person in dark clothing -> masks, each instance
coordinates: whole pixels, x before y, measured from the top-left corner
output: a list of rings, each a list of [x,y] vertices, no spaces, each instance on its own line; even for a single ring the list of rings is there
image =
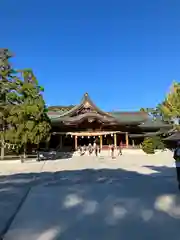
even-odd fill
[[[98,156],[98,145],[96,143],[95,148],[95,155]]]
[[[177,147],[174,152],[174,156],[176,168],[177,178],[179,191],[180,189],[180,142],[178,142],[177,145]]]
[[[119,145],[119,152],[118,156],[122,155],[122,153],[121,142]]]
[[[91,155],[93,150],[92,145],[90,142],[88,146],[89,154],[90,155]]]
[[[95,141],[93,145],[94,151],[96,156],[98,156],[99,150],[99,144],[98,146],[97,141]]]

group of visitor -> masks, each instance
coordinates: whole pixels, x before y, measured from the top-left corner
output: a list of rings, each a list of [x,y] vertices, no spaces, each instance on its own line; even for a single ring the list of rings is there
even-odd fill
[[[115,157],[114,151],[115,153],[115,147],[113,143],[112,145],[108,146],[110,147],[111,155],[112,159],[116,158]],[[119,148],[118,156],[122,155],[122,150],[121,145],[120,143]]]
[[[97,157],[99,153],[100,155],[101,150],[100,146],[94,142],[93,146],[90,142],[88,146],[84,145],[85,146],[80,146],[79,151],[80,149],[80,156],[81,156],[85,155],[86,151],[87,153],[88,151],[89,155],[92,155],[93,151]]]
[[[90,142],[88,146],[84,145],[85,146],[81,146],[79,147],[80,155],[81,156],[86,155],[84,154],[88,152],[90,157],[91,154],[92,156],[93,151],[97,157],[101,152],[101,147],[95,142],[94,142],[93,146]],[[115,157],[115,153],[114,155],[115,149],[115,148],[114,144],[113,144],[109,145],[109,147],[111,152],[111,156],[113,160]],[[118,156],[122,155],[122,151],[121,146],[120,144],[119,149]]]

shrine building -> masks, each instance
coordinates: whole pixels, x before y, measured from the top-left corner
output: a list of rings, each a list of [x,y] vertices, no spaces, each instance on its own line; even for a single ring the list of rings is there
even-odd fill
[[[126,112],[116,111],[106,112],[96,106],[87,93],[85,93],[80,103],[75,106],[52,106],[48,108],[48,115],[51,121],[52,129],[51,139],[49,143],[49,148],[61,150],[67,148],[73,150],[77,150],[79,146],[82,146],[95,143],[93,141],[99,141],[100,149],[107,149],[111,143],[116,147],[120,145],[123,148],[139,148],[145,137],[151,136],[160,135],[169,130],[171,126],[159,119],[154,120],[150,118],[148,114],[140,111]]]

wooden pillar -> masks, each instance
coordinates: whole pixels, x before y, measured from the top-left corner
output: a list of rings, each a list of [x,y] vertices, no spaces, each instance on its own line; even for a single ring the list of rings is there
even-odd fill
[[[129,143],[128,132],[126,132],[126,148],[128,148]]]
[[[102,135],[100,135],[100,149],[102,149],[103,141],[102,142],[103,138],[102,140]]]
[[[75,136],[75,149],[76,151],[78,147],[77,144],[77,136]]]
[[[114,134],[114,144],[115,150],[117,147],[117,136],[115,132]]]

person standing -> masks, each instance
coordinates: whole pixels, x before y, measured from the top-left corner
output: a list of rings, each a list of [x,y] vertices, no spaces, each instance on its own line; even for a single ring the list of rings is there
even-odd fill
[[[119,148],[119,152],[118,156],[122,155],[122,150],[121,143],[120,141]]]
[[[98,151],[100,155],[101,151],[101,147],[99,145],[99,151]]]
[[[176,170],[177,175],[178,187],[180,191],[180,140],[177,144],[177,146],[174,152],[174,156],[173,156],[175,160]]]
[[[116,158],[114,156],[114,152],[115,148],[113,143],[111,146],[111,155],[112,159]]]
[[[92,144],[90,142],[88,146],[89,154],[90,156],[92,153],[92,149],[93,151],[92,146]]]
[[[98,155],[98,145],[96,143],[95,148],[95,154],[97,158]]]
[[[94,151],[96,156],[98,156],[98,147],[96,143],[97,142],[94,142],[93,147]]]

